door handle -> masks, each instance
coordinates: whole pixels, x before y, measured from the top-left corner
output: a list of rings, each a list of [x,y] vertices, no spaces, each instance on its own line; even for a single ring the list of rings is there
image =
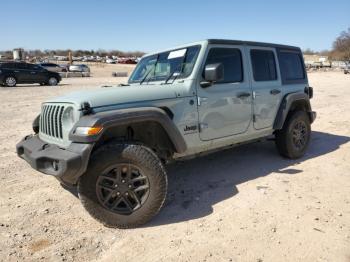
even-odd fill
[[[242,92],[242,93],[237,94],[237,98],[240,98],[241,99],[249,97],[251,94],[246,92]]]
[[[274,89],[270,91],[270,94],[275,95],[279,94],[281,91],[278,89]]]
[[[19,71],[17,70],[13,71],[16,73],[19,73]]]
[[[31,74],[36,74],[36,72],[31,72]]]

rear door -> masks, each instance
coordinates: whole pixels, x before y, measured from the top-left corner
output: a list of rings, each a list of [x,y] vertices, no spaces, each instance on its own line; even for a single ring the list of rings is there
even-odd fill
[[[282,85],[279,67],[277,62],[278,60],[275,48],[263,47],[257,47],[247,47],[248,51],[252,76],[253,101],[254,119],[254,128],[257,129],[272,128],[282,97]]]
[[[21,62],[19,63],[14,63],[14,70],[16,78],[18,83],[25,83],[30,82],[31,76],[30,74],[26,63]]]
[[[251,94],[251,90],[248,76],[248,72],[246,63],[244,46],[240,45],[212,45],[208,49],[205,62],[202,66],[203,71],[207,64],[221,63],[224,68],[224,78],[208,87],[204,88],[198,83],[197,89],[198,101],[198,111],[200,130],[200,140],[208,140],[225,137],[246,132],[250,123],[252,117]]]
[[[17,80],[18,83],[18,75],[17,75],[19,72],[18,67],[17,69],[16,63],[11,62],[9,63],[4,63],[1,65],[1,69],[3,69],[4,73],[4,75],[8,75],[15,76]]]

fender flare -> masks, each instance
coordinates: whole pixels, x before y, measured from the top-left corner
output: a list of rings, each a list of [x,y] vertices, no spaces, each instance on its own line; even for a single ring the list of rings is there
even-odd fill
[[[306,93],[291,93],[286,95],[285,95],[281,103],[276,116],[273,127],[274,130],[278,130],[282,129],[285,121],[289,112],[291,107],[292,107],[293,103],[302,101],[305,105],[307,114],[309,115],[311,124],[314,121],[315,117],[315,112],[312,111],[310,102],[309,97]]]
[[[176,126],[164,110],[154,107],[144,107],[140,108],[136,108],[120,109],[95,113],[81,117],[79,121],[74,126],[69,134],[69,138],[72,142],[83,143],[92,143],[97,142],[108,129],[123,125],[152,121],[161,125],[169,137],[177,153],[184,153],[187,149],[187,145],[180,132]],[[76,127],[91,127],[94,126],[103,126],[102,132],[94,136],[79,136],[74,133]]]

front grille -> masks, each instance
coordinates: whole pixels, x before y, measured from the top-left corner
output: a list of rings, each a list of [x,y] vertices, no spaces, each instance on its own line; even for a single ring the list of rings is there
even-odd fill
[[[50,104],[52,105],[43,105],[41,114],[40,119],[40,132],[52,137],[58,138],[59,139],[63,139],[62,124],[62,119],[64,108],[64,106],[60,105],[54,105]]]

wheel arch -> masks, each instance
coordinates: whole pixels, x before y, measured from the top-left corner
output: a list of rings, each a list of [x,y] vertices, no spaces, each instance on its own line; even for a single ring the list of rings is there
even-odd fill
[[[57,82],[61,81],[60,80],[59,76],[55,74],[54,74],[51,72],[50,71],[46,78],[47,82],[50,78],[54,77],[53,78],[57,79]]]
[[[180,132],[171,119],[168,112],[162,109],[154,107],[144,107],[142,108],[134,108],[114,110],[83,116],[74,126],[69,136],[70,140],[74,142],[85,143],[83,142],[95,143],[94,148],[98,148],[101,145],[112,140],[133,141],[141,143],[153,149],[161,158],[169,158],[174,152],[183,153],[187,148],[186,144]],[[75,128],[79,126],[102,126],[102,131],[98,135],[89,137],[85,136],[79,136],[74,133]]]
[[[314,122],[315,117],[315,113],[312,111],[310,101],[308,95],[305,93],[292,93],[285,95],[281,103],[277,113],[275,121],[273,127],[274,130],[279,130],[283,128],[284,123],[291,112],[298,111],[298,110],[305,111],[308,115],[310,119],[310,123]]]

